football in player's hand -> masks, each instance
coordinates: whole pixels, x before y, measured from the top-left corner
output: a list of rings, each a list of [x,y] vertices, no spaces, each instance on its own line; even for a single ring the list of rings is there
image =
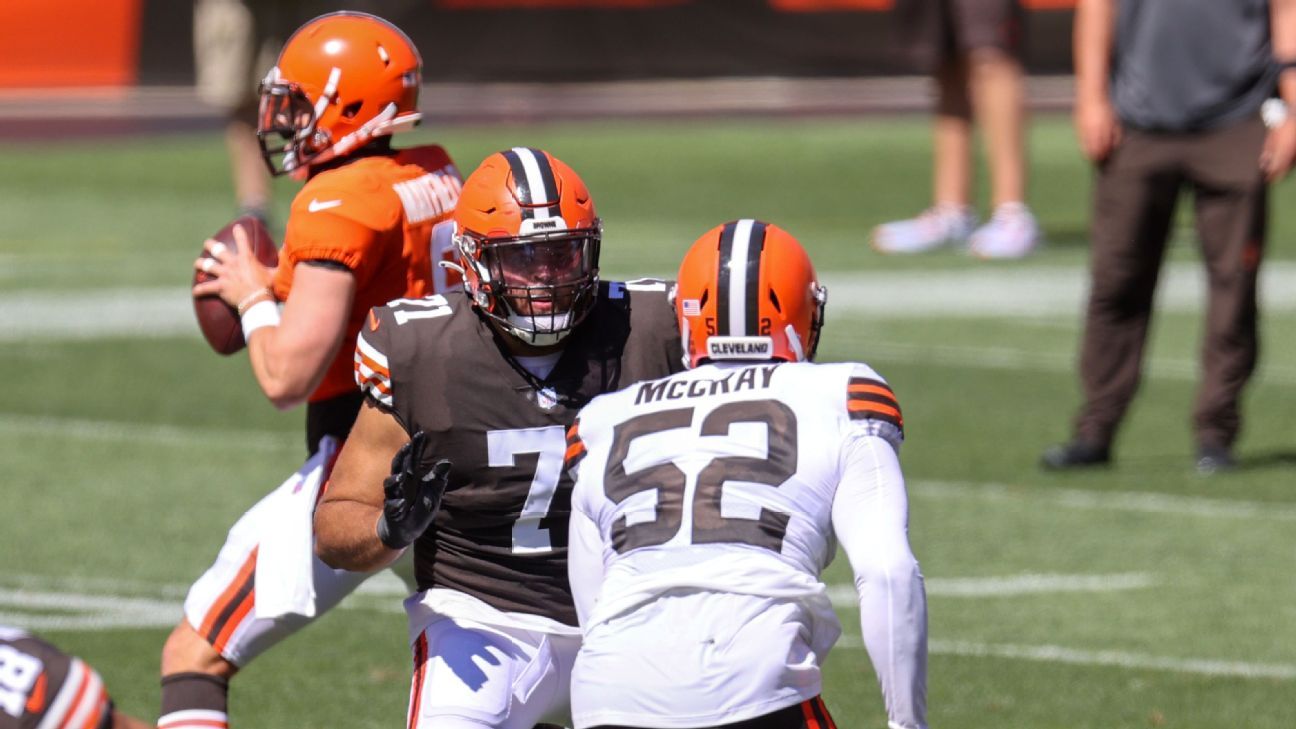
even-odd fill
[[[215,295],[193,298],[196,317],[203,335],[214,350],[223,355],[232,354],[246,347],[237,310]],[[239,248],[234,236],[234,227],[242,226],[254,254],[263,265],[274,268],[278,262],[278,251],[264,222],[256,216],[247,215],[237,218],[210,237],[233,249]],[[196,269],[192,281],[194,285],[211,279],[215,276]],[[204,248],[201,257],[209,257]]]

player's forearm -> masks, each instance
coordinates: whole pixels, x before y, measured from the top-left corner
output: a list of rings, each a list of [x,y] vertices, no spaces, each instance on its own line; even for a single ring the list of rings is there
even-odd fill
[[[857,573],[856,580],[859,597],[862,636],[882,690],[890,725],[908,728],[926,727],[926,691],[927,617],[925,591],[917,563],[910,554],[866,574]]]
[[[361,572],[377,570],[395,561],[402,551],[389,549],[379,540],[375,526],[383,511],[368,504],[345,500],[325,501],[317,507],[314,518],[317,556],[326,564],[333,568]]]
[[[320,352],[302,347],[294,347],[291,341],[291,332],[285,332],[282,327],[268,327],[254,332],[248,343],[249,359],[254,375],[265,396],[280,410],[288,409],[306,401],[322,379],[327,367],[328,361],[321,362]]]
[[[1116,20],[1116,0],[1080,0],[1076,7],[1073,31],[1073,55],[1077,101],[1093,101],[1106,100],[1109,92],[1109,81]]]
[[[859,598],[862,637],[880,683],[891,725],[908,728],[925,727],[927,637],[925,589],[917,561],[910,547],[907,533],[908,515],[907,496],[897,454],[892,445],[878,437],[858,437],[846,446],[842,477],[834,499],[832,516],[834,531],[852,566]]]

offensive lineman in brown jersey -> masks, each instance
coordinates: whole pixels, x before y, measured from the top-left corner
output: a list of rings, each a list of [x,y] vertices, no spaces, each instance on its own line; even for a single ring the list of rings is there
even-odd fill
[[[0,729],[149,729],[151,725],[116,710],[98,673],[81,659],[66,654],[47,642],[15,628],[0,625]]]
[[[265,396],[281,409],[306,401],[306,432],[309,460],[292,478],[258,502],[235,524],[214,563],[188,591],[184,617],[163,646],[161,729],[221,729],[227,725],[228,680],[257,656],[329,610],[369,576],[326,568],[313,557],[310,525],[319,485],[328,476],[339,442],[345,439],[363,400],[352,379],[352,343],[370,308],[400,296],[424,296],[446,285],[446,271],[435,266],[439,256],[437,230],[447,230],[461,181],[447,153],[435,144],[395,150],[389,136],[417,123],[422,61],[410,38],[389,22],[368,14],[345,12],[325,15],[305,23],[289,40],[262,85],[259,135],[267,162],[274,171],[306,179],[293,204],[277,269],[268,270],[247,253],[236,228],[237,251],[208,240],[210,254],[194,264],[217,278],[194,287],[194,296],[217,295],[239,310],[253,373]]]
[[[368,571],[389,563],[413,542],[419,592],[406,601],[415,663],[408,727],[530,729],[537,721],[568,718],[570,669],[580,639],[565,568],[571,481],[562,468],[568,425],[593,396],[682,369],[682,352],[664,281],[600,282],[597,275],[601,225],[585,185],[571,168],[543,150],[515,148],[492,155],[466,180],[454,220],[466,291],[376,307],[357,341],[356,374],[368,397],[315,515],[317,553],[328,565]]]

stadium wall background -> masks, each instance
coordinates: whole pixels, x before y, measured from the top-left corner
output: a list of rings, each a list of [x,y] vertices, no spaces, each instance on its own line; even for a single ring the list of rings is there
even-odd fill
[[[563,82],[587,80],[764,76],[835,77],[911,74],[916,71],[899,51],[892,35],[892,0],[354,0],[350,3],[318,0],[320,12],[345,6],[383,14],[409,32],[424,54],[426,81],[466,82],[477,81]],[[185,0],[5,0],[0,3],[0,88],[172,85],[192,84],[192,2]],[[1022,0],[1027,9],[1025,28],[1027,69],[1033,73],[1068,73],[1073,0]]]

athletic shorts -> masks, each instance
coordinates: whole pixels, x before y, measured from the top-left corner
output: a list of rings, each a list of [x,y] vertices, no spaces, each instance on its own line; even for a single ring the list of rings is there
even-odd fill
[[[407,725],[408,729],[530,729],[541,721],[569,725],[570,709],[571,671],[580,640],[577,636],[478,623],[460,618],[443,617],[428,624],[415,639],[412,647],[414,665]]]
[[[942,62],[957,55],[984,48],[999,49],[1019,59],[1023,46],[1024,13],[1019,0],[897,0],[895,15],[899,27],[897,36],[904,45],[904,50],[924,72],[931,72]]]
[[[310,532],[292,544],[267,543],[280,537],[289,523],[308,530],[317,498],[314,488],[303,489],[300,485],[325,483],[340,445],[330,437],[323,438],[319,451],[294,475],[252,507],[233,525],[213,565],[192,585],[184,604],[185,619],[223,658],[243,668],[258,655],[327,612],[374,574],[333,569],[315,557]],[[275,575],[274,587],[281,589],[284,582],[301,581],[308,597],[294,611],[274,610],[273,616],[258,615],[258,573]],[[413,592],[412,553],[408,550],[392,568]],[[273,548],[276,565],[258,564],[260,554]],[[285,569],[309,571],[309,575],[285,573]]]
[[[724,726],[772,714],[818,696],[822,691],[821,659],[809,642],[814,632],[810,615],[797,601],[719,592],[681,591],[663,595],[617,617],[588,626],[573,672],[572,705],[576,729],[603,726],[684,728]]]

